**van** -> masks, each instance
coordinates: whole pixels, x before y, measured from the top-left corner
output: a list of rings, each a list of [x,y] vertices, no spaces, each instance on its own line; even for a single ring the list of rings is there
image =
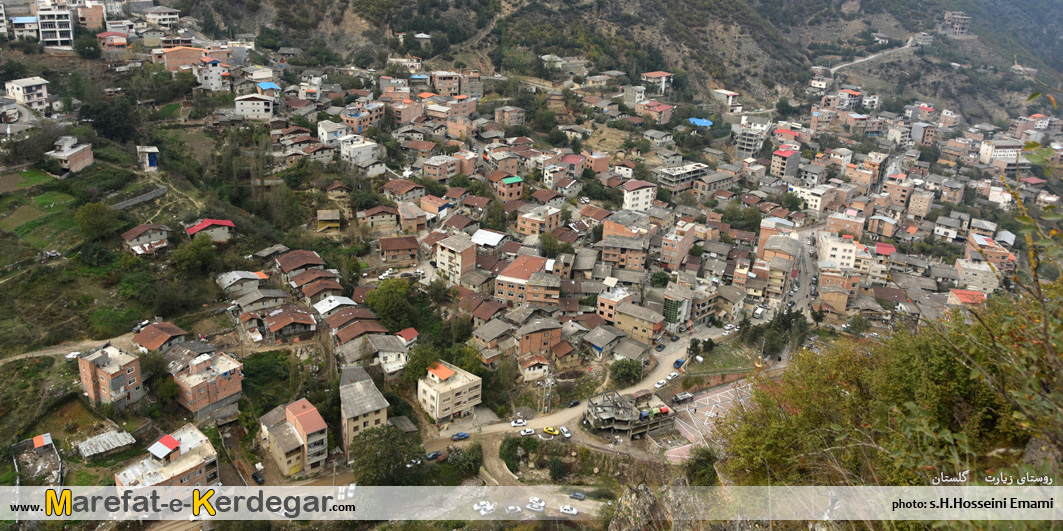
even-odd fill
[[[672,403],[680,404],[688,402],[693,399],[693,395],[688,392],[682,392],[673,396]]]
[[[758,308],[754,311],[753,315],[754,319],[760,319],[764,313],[764,309],[762,308]]]

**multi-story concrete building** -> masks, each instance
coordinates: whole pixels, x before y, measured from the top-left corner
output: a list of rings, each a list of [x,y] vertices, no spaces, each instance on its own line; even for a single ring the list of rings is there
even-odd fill
[[[934,193],[926,190],[916,190],[911,195],[909,199],[908,212],[909,217],[919,221],[923,220],[933,207],[934,199]]]
[[[429,367],[427,375],[418,380],[417,393],[418,402],[429,415],[438,422],[444,422],[451,419],[457,419],[471,414],[474,407],[481,402],[481,378],[470,373],[445,361],[439,361]]]
[[[548,352],[561,341],[562,326],[558,320],[551,318],[541,318],[533,320],[517,329],[513,335],[518,342],[518,356],[534,353],[544,353]]]
[[[976,234],[971,234],[966,243],[964,258],[968,260],[989,262],[1002,274],[1011,274],[1016,270],[1017,260],[1014,254],[993,239]]]
[[[675,271],[680,270],[696,239],[694,229],[696,224],[686,221],[680,221],[662,238],[660,264],[664,269]]]
[[[494,117],[496,122],[504,127],[509,127],[523,125],[525,118],[525,112],[522,108],[511,106],[505,106],[495,109]]]
[[[149,455],[129,465],[115,474],[115,485],[119,487],[188,487],[217,486],[221,485],[216,451],[205,434],[191,424],[186,424],[171,434],[164,435],[147,448]]]
[[[350,461],[350,445],[353,439],[368,429],[381,428],[387,428],[387,409],[390,405],[377,388],[375,384],[366,371],[360,367],[343,367],[341,371],[339,390],[341,405],[341,422],[343,434],[343,447]]]
[[[888,176],[883,185],[883,192],[889,195],[890,199],[890,204],[898,206],[902,208],[907,208],[910,197],[914,190],[915,182],[906,175],[902,173]]]
[[[630,302],[623,302],[616,306],[614,321],[614,326],[628,334],[629,337],[647,345],[651,344],[663,333],[664,325],[664,316],[657,312]]]
[[[420,245],[416,236],[397,236],[399,237],[381,238],[379,244],[382,263],[393,265],[406,265],[416,263],[418,258],[418,252]]]
[[[81,385],[89,400],[95,404],[111,404],[119,408],[123,408],[137,401],[144,396],[145,390],[140,370],[140,362],[138,357],[121,350],[111,345],[78,356],[78,363]]]
[[[622,187],[623,193],[623,209],[627,210],[646,211],[652,205],[652,201],[656,198],[657,185],[645,181],[637,180],[625,182]]]
[[[800,152],[792,149],[780,149],[773,152],[770,168],[770,174],[777,177],[791,177],[796,175],[798,171],[800,162]]]
[[[179,360],[177,366],[181,369],[171,373],[178,387],[177,402],[194,414],[198,418],[204,418],[221,408],[237,403],[242,396],[242,363],[230,356],[220,352],[203,353],[190,360]]]
[[[422,171],[426,178],[445,183],[460,173],[461,166],[460,162],[457,158],[445,155],[438,155],[430,158],[424,162]]]
[[[75,173],[89,166],[94,162],[94,158],[92,150],[92,145],[87,143],[80,143],[76,137],[72,136],[63,136],[58,139],[55,144],[55,149],[44,154],[49,157],[56,160],[63,169]]]
[[[303,472],[308,475],[319,473],[322,469],[328,454],[327,441],[327,425],[316,408],[305,398],[282,406],[278,406],[260,418],[261,431],[265,444],[278,467],[284,476],[291,476]]]
[[[827,232],[840,233],[845,233],[853,236],[858,240],[862,238],[864,230],[865,221],[864,217],[848,215],[849,214],[834,214],[828,217],[825,229]]]
[[[436,263],[436,272],[457,283],[463,274],[476,270],[476,256],[477,246],[466,233],[456,233],[442,240],[438,244],[435,257]]]
[[[529,235],[538,235],[551,232],[561,226],[561,210],[553,207],[543,205],[534,208],[519,215],[517,223],[517,230],[520,234]]]
[[[1000,138],[982,142],[979,151],[979,161],[983,164],[991,164],[993,160],[999,160],[1007,162],[1015,162],[1021,154],[1024,145],[1022,141],[1016,139],[1006,138]]]
[[[499,302],[511,307],[525,303],[528,284],[533,274],[537,272],[544,272],[548,259],[525,254],[519,256],[508,266],[500,272],[495,280],[495,297]]]
[[[689,288],[670,282],[664,291],[662,305],[662,314],[664,318],[664,326],[666,330],[674,333],[686,328],[690,324],[692,312],[692,304],[694,297],[694,291]]]
[[[633,300],[635,294],[622,286],[618,285],[606,291],[601,292],[597,297],[596,314],[606,321],[612,323],[615,317],[615,310],[619,304]]]
[[[984,261],[977,261],[965,259],[957,259],[955,265],[956,270],[959,277],[959,285],[965,288],[979,291],[986,294],[990,294],[999,287],[999,281],[997,273],[989,263]]]
[[[625,236],[607,236],[594,245],[602,250],[602,262],[614,267],[638,271],[644,270],[646,263],[649,241],[645,238]]]
[[[653,173],[661,187],[677,194],[689,190],[694,186],[694,182],[714,172],[707,164],[694,162],[678,166],[664,167],[654,169]]]
[[[37,18],[39,30],[39,43],[46,47],[58,47],[69,48],[73,46],[74,34],[73,16],[69,7],[50,4],[42,2],[37,4]]]
[[[170,30],[176,30],[179,24],[180,12],[179,10],[163,6],[154,6],[143,12],[143,14],[148,23]]]
[[[43,111],[48,105],[48,92],[47,87],[50,82],[40,77],[29,77],[6,82],[5,86],[8,96],[15,100],[15,102],[26,106],[37,111]]]

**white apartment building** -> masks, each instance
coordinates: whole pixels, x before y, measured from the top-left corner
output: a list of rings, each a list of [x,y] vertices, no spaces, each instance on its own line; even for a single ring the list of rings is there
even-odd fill
[[[247,94],[249,95],[240,96],[235,99],[235,113],[240,116],[246,119],[259,120],[267,120],[274,116],[276,102],[272,97],[256,94]]]
[[[26,106],[34,110],[43,111],[48,105],[48,93],[47,89],[48,81],[40,77],[31,77],[6,82],[6,87],[7,95],[15,100],[15,102]]]
[[[463,417],[472,413],[473,407],[481,403],[481,378],[444,361],[439,361],[428,368],[428,374],[418,381],[417,395],[418,401],[427,413],[438,421]]]
[[[1021,153],[1023,146],[1023,142],[1015,139],[995,139],[982,142],[979,152],[979,161],[983,164],[990,164],[994,159],[1012,162],[1017,160]]]
[[[378,144],[360,135],[351,134],[338,139],[341,159],[355,165],[378,160],[379,148]]]
[[[37,19],[39,30],[39,43],[46,47],[72,47],[74,37],[73,33],[74,29],[72,12],[69,8],[48,4],[38,4]]]
[[[629,210],[644,211],[648,210],[656,196],[657,187],[655,184],[639,180],[627,181],[622,187],[623,193],[623,210]]]

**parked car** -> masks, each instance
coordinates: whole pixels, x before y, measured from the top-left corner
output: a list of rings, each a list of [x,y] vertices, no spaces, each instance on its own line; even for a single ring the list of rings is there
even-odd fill
[[[526,428],[522,430],[518,433],[522,436],[529,436],[534,435],[535,431],[534,429],[530,428]]]
[[[512,421],[511,422],[511,427],[523,427],[527,425],[527,421],[523,418],[519,418]]]
[[[512,506],[507,506],[505,510],[506,514],[518,514],[522,512],[521,508],[519,506],[511,505]]]
[[[586,495],[580,492],[576,491],[573,492],[568,496],[573,499],[580,500],[582,500],[581,501],[586,499]]]
[[[672,372],[667,376],[667,380],[670,381],[675,379],[680,375],[676,372]]]
[[[576,399],[569,402],[568,405],[569,408],[578,406],[581,403],[580,400]]]
[[[550,435],[554,435],[555,436],[560,434],[559,430],[553,427],[547,427],[543,428],[543,432]]]
[[[428,454],[427,454],[425,459],[428,461],[432,461],[437,459],[443,455],[441,451],[434,451]]]
[[[542,505],[538,505],[531,503],[530,503],[526,505],[526,508],[532,511],[541,512],[546,508]]]
[[[734,327],[734,325],[732,324],[728,324],[724,326],[724,330],[727,331],[729,331],[733,329]]]
[[[252,475],[253,480],[259,485],[263,485],[265,482],[265,480],[263,476],[260,471],[255,471]]]
[[[571,506],[565,505],[560,508],[560,512],[563,514],[569,515],[573,515],[574,516],[578,514],[578,510]]]
[[[459,432],[452,435],[451,438],[454,441],[459,441],[464,440],[469,438],[471,436],[467,433],[463,432]]]
[[[682,368],[685,363],[685,361],[683,358],[679,358],[673,363],[673,367],[677,369],[678,369]]]
[[[539,506],[544,507],[546,505],[544,501],[534,496],[529,498],[529,503]]]
[[[655,388],[659,389],[665,387],[663,386],[667,385],[667,381],[665,380],[660,380],[655,384]]]
[[[674,342],[678,341],[681,338],[677,335],[672,335],[670,338],[671,341]]]
[[[660,352],[664,351],[666,347],[665,344],[661,343],[663,344],[659,344],[655,347],[655,351]]]
[[[571,438],[571,432],[565,427],[563,426],[559,428],[562,435],[566,438]]]
[[[482,509],[491,505],[489,501],[484,500],[482,501],[476,502],[473,506],[473,510],[478,512]]]

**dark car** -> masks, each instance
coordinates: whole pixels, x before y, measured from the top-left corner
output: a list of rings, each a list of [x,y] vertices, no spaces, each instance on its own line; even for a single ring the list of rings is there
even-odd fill
[[[580,400],[573,400],[569,402],[568,405],[569,408],[578,406],[581,403]]]
[[[426,460],[428,461],[432,461],[437,459],[442,456],[442,452],[440,451],[434,451],[426,455]]]
[[[573,492],[568,496],[572,499],[581,500],[581,501],[586,499],[586,495],[580,492],[576,491],[577,492]]]
[[[678,341],[681,338],[677,335],[672,335],[670,338],[671,341],[674,342]]]
[[[463,432],[459,432],[452,435],[451,438],[454,441],[459,441],[464,440],[469,438],[471,436],[467,433]]]
[[[666,346],[663,344],[658,344],[655,348],[656,351],[659,352],[665,350]]]
[[[261,473],[257,471],[255,471],[252,475],[253,480],[258,484],[262,486],[265,482],[265,480]]]

